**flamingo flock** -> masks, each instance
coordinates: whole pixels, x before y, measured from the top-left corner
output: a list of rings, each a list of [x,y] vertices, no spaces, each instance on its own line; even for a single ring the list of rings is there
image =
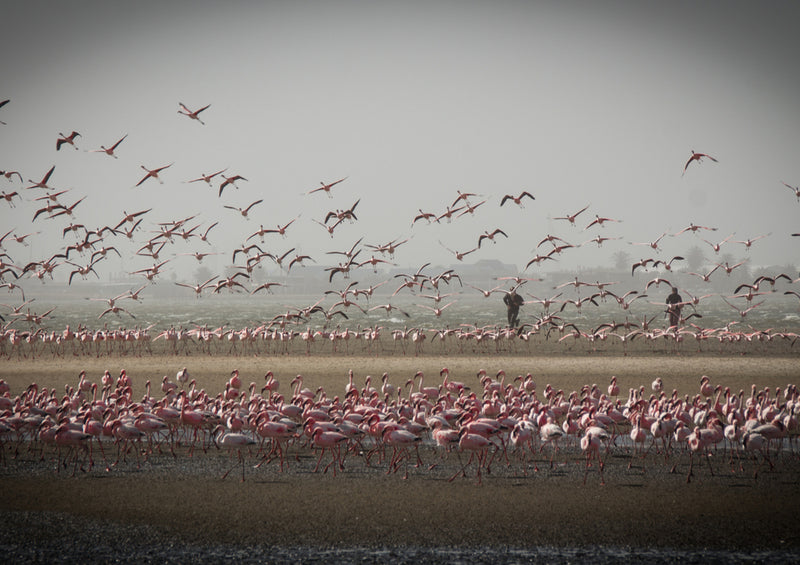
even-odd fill
[[[393,385],[385,372],[379,382],[367,374],[359,387],[352,369],[340,394],[306,387],[302,375],[294,376],[285,395],[275,374],[268,370],[261,384],[252,381],[247,387],[236,369],[218,392],[201,389],[185,366],[172,379],[165,375],[156,387],[148,379],[139,398],[125,369],[116,378],[107,371],[95,382],[83,371],[63,392],[31,384],[13,395],[7,382],[0,380],[0,460],[5,464],[27,456],[38,465],[51,466],[57,472],[90,472],[97,466],[107,472],[131,466],[158,465],[158,457],[181,458],[203,457],[218,450],[230,453],[223,479],[239,466],[242,480],[269,464],[279,473],[301,465],[301,457],[314,457],[314,472],[346,473],[349,467],[370,468],[390,474],[424,477],[442,467],[449,481],[473,476],[479,485],[498,466],[517,476],[544,475],[554,468],[574,464],[583,471],[583,484],[593,470],[603,485],[609,456],[628,460],[627,469],[663,464],[669,473],[686,472],[686,481],[701,480],[722,472],[754,477],[798,456],[795,450],[800,397],[796,386],[733,391],[702,376],[695,394],[668,393],[660,378],[653,382],[649,393],[643,384],[622,396],[615,376],[606,388],[590,383],[568,393],[548,385],[538,388],[531,374],[508,378],[502,369],[492,376],[482,369],[464,382],[451,379],[448,367],[442,368],[433,384],[421,370]]]
[[[142,281],[147,295],[167,278],[199,306],[199,299],[209,295],[231,295],[254,296],[261,291],[290,294],[299,279],[319,278],[320,285],[329,284],[321,296],[312,297],[308,305],[288,306],[287,315],[250,328],[178,328],[173,331],[157,327],[159,339],[172,340],[174,334],[189,332],[233,335],[240,332],[272,339],[291,325],[291,338],[301,333],[312,334],[317,342],[337,343],[337,333],[388,330],[385,321],[396,309],[415,322],[420,318],[444,319],[476,291],[489,296],[480,289],[493,287],[497,281],[510,281],[498,291],[531,290],[534,280],[558,289],[562,282],[524,273],[547,263],[555,263],[572,251],[586,245],[599,246],[622,238],[601,234],[582,242],[549,234],[537,244],[534,258],[525,257],[520,238],[504,226],[491,225],[469,237],[459,236],[458,242],[447,241],[447,224],[465,222],[465,217],[481,219],[489,208],[528,215],[540,202],[532,192],[486,194],[460,189],[442,196],[441,207],[409,217],[412,233],[373,238],[374,233],[337,245],[338,249],[324,254],[342,256],[338,264],[328,266],[315,249],[304,250],[290,238],[296,234],[313,232],[312,224],[319,224],[336,244],[341,243],[343,226],[357,223],[372,195],[357,198],[332,209],[319,207],[321,194],[332,200],[351,181],[349,176],[334,177],[334,181],[319,181],[319,186],[298,192],[309,203],[283,223],[261,221],[258,231],[247,226],[252,218],[265,218],[267,198],[247,199],[243,205],[230,202],[225,188],[239,189],[237,182],[249,180],[240,174],[227,174],[228,167],[213,168],[211,173],[186,172],[184,183],[192,186],[192,191],[210,188],[220,201],[220,214],[205,222],[199,214],[180,214],[165,218],[160,198],[147,192],[156,186],[152,179],[170,188],[180,173],[178,159],[163,159],[165,164],[154,168],[132,163],[146,173],[125,183],[145,201],[135,212],[111,210],[106,224],[93,229],[80,219],[91,204],[89,195],[67,201],[75,189],[63,189],[54,164],[41,177],[33,173],[25,186],[22,173],[8,168],[2,171],[5,181],[17,189],[3,194],[0,204],[14,210],[14,222],[0,238],[0,286],[11,294],[8,314],[2,311],[0,344],[6,354],[32,344],[59,344],[61,329],[48,323],[60,316],[58,311],[49,316],[36,311],[43,302],[41,298],[24,313],[16,310],[28,297],[39,296],[44,284],[55,285],[59,274],[70,288],[77,287],[96,298],[94,283],[105,280],[109,258],[151,263],[124,273],[128,279]],[[595,285],[590,297],[581,296],[577,285],[574,297],[562,297],[559,312],[522,310],[523,327],[515,328],[514,339],[527,340],[540,333],[550,336],[564,325],[576,331],[571,337],[590,341],[648,339],[649,331],[644,321],[626,322],[626,332],[596,331],[599,325],[588,328],[582,313],[611,297],[617,299],[623,316],[646,303],[645,298],[656,305],[664,301],[652,296],[661,283],[689,287],[700,298],[688,301],[680,327],[654,338],[703,340],[714,335],[730,336],[728,324],[704,328],[700,308],[712,299],[720,303],[738,323],[753,319],[753,310],[764,307],[761,300],[754,302],[736,292],[697,292],[698,285],[724,286],[719,277],[723,274],[730,278],[731,289],[743,282],[773,280],[769,292],[762,300],[774,302],[776,296],[796,296],[799,279],[794,273],[748,273],[749,257],[738,260],[726,253],[705,272],[688,273],[686,255],[659,256],[664,237],[681,238],[686,245],[701,241],[710,245],[716,255],[737,245],[750,256],[752,250],[769,243],[772,232],[739,238],[733,233],[718,242],[709,242],[698,235],[717,231],[718,227],[691,223],[673,234],[666,231],[646,245],[653,254],[630,265],[631,280],[608,283],[586,281],[583,291]],[[463,261],[508,245],[515,245],[525,266],[522,273],[494,273],[493,280],[467,280]],[[459,264],[436,273],[431,261],[423,262],[414,275],[406,275],[397,260],[413,237],[431,242],[430,229],[436,229],[439,245],[453,255]],[[120,333],[143,332],[153,328],[135,308],[121,304],[98,311],[82,324],[81,332],[106,332],[106,342],[117,338],[108,329],[107,322],[143,321],[142,325],[132,330],[120,328]],[[369,314],[376,311],[366,294],[341,289],[357,277],[381,278],[374,287],[402,278],[402,285],[393,289],[387,286],[376,293],[385,300],[386,317],[376,322]],[[113,166],[125,163],[125,152],[137,134],[119,132],[113,145],[85,151],[114,157]],[[214,118],[210,103],[193,108],[178,102],[179,121],[192,120],[204,126]],[[592,210],[595,219],[586,222],[583,230],[608,230],[626,220]],[[419,322],[403,331],[419,337],[417,344],[446,332],[450,336],[449,328],[423,327]],[[223,273],[215,273],[210,269],[200,274],[199,266],[209,254],[231,258]],[[459,323],[472,324],[472,328],[459,326],[469,341],[471,333],[509,335],[505,328],[485,326],[463,319]],[[580,217],[593,206],[588,203],[576,211],[550,218],[568,226],[567,231],[578,227]],[[213,242],[219,233],[241,233],[242,247],[227,249]],[[59,134],[56,151],[81,139],[91,140],[94,134],[80,127],[83,133]],[[200,276],[188,281],[176,276],[180,263],[194,260]],[[693,151],[683,168],[706,166],[705,161],[718,162],[715,157]],[[446,284],[453,297],[447,304],[430,303],[430,294]],[[767,332],[765,339],[778,334],[789,337],[789,330],[749,327],[745,333]],[[32,256],[32,242],[49,250],[44,256]],[[528,303],[538,303],[541,287],[527,293]],[[46,239],[45,232],[54,225],[62,239]],[[391,304],[397,296],[414,301],[413,306]],[[279,269],[274,280],[265,280],[268,267]],[[340,294],[341,300],[326,303],[330,290]],[[6,115],[13,116],[14,103],[4,100]],[[62,155],[62,159],[79,159],[80,151]],[[656,277],[648,281],[641,280],[642,273],[652,273]],[[651,308],[653,313],[641,312],[646,318],[659,313],[659,308]],[[25,215],[28,202],[32,204],[29,222]],[[207,128],[200,127],[195,134],[202,137]],[[600,288],[604,284],[620,284],[612,289]],[[332,329],[333,321],[348,327]],[[614,315],[605,322],[615,326]],[[50,313],[52,308],[45,307],[41,310]],[[503,207],[510,201],[517,205]],[[687,276],[695,273],[697,280]],[[284,247],[279,243],[290,240]]]

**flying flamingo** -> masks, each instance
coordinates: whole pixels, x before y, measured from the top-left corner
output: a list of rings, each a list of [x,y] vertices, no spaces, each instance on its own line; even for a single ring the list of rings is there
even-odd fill
[[[598,225],[602,227],[604,226],[605,222],[621,222],[621,220],[605,217],[601,217],[596,214],[596,218],[589,223],[584,230],[588,229],[594,225]]]
[[[56,165],[53,165],[39,182],[30,179],[27,181],[33,183],[33,185],[28,187],[26,189],[39,188],[48,189],[52,189],[53,187],[48,186],[49,179],[54,171]]]
[[[710,272],[704,274],[700,273],[688,272],[689,275],[693,275],[698,277],[704,282],[708,283],[710,279],[710,277],[716,270],[720,268],[720,265],[716,264],[714,268],[709,271]]]
[[[468,199],[471,197],[479,196],[478,194],[465,192],[463,193],[459,190],[457,190],[457,196],[452,205],[450,206],[455,206],[459,201],[463,200],[465,204],[468,204]]]
[[[590,205],[588,205],[575,213],[570,215],[566,215],[562,217],[556,217],[552,219],[557,220],[567,220],[570,224],[575,225],[575,221],[578,215],[579,215],[588,209]]]
[[[694,223],[690,223],[690,225],[674,234],[676,236],[687,231],[691,231],[696,234],[700,229],[710,231],[717,231],[718,228],[714,227],[710,227],[695,225]]]
[[[800,200],[800,187],[795,187],[788,184],[782,181],[782,184],[788,188],[793,191],[799,202]]]
[[[444,309],[456,302],[457,301],[452,301],[440,307],[432,307],[428,305],[421,304],[417,306],[429,309],[433,312],[436,317],[440,317],[443,313]]]
[[[452,218],[453,214],[463,209],[465,207],[461,206],[456,208],[452,208],[448,206],[445,212],[435,218],[436,222],[439,224],[442,218],[446,218],[447,222],[450,223]]]
[[[502,285],[497,286],[491,289],[483,289],[476,286],[470,284],[466,285],[482,293],[485,298],[489,298],[492,293],[500,291],[502,289]]]
[[[710,245],[716,254],[720,253],[721,247],[722,245],[729,240],[735,234],[731,234],[719,242],[717,243],[713,243],[707,240],[703,239],[703,241]]]
[[[499,234],[504,236],[508,238],[507,234],[501,229],[497,228],[490,233],[487,229],[478,239],[478,248],[480,248],[481,244],[484,239],[488,239],[494,243],[496,243],[494,240],[495,236]]]
[[[731,274],[733,270],[740,266],[741,266],[747,262],[747,259],[730,266],[727,260],[724,265],[716,263],[714,264],[726,271],[726,274],[729,275]]]
[[[734,240],[733,243],[742,243],[745,247],[745,251],[749,251],[753,243],[758,240],[769,236],[771,233],[770,234],[760,235],[753,238],[749,238],[745,240]]]
[[[179,103],[180,107],[177,112],[190,118],[190,119],[197,120],[200,124],[205,125],[205,123],[199,118],[199,114],[211,106],[209,104],[195,111],[190,110],[187,106],[180,102]]]
[[[238,211],[244,218],[249,219],[248,214],[251,208],[263,202],[263,198],[252,203],[245,208],[236,207],[234,206],[224,205],[224,207],[230,209]]]
[[[104,153],[107,155],[114,157],[115,159],[118,158],[115,152],[116,149],[127,136],[126,134],[111,146],[112,147],[107,148],[103,145],[100,146],[100,149],[89,151],[92,152]]]
[[[467,251],[456,251],[452,250],[447,247],[439,240],[440,245],[455,256],[458,261],[462,261],[465,256],[478,250],[478,246],[472,249]]]
[[[535,200],[535,197],[527,191],[524,191],[517,196],[509,194],[504,195],[501,200],[500,205],[501,207],[508,200],[510,200],[524,209],[524,205],[522,202],[523,197],[528,197],[533,200]]]
[[[171,164],[159,167],[151,170],[141,165],[140,166],[143,170],[147,171],[146,175],[135,185],[137,187],[144,183],[144,182],[150,178],[153,178],[157,180],[163,185],[163,180],[159,177],[159,173],[164,170],[172,166],[173,162]]]
[[[144,210],[132,213],[128,213],[125,211],[123,211],[124,216],[122,220],[114,227],[115,230],[119,229],[123,224],[128,223],[133,223],[135,219],[139,216],[143,215],[152,210],[152,208]]]
[[[209,185],[211,185],[211,182],[214,178],[227,170],[227,168],[221,170],[214,173],[208,174],[203,174],[199,177],[198,177],[185,182],[189,183],[203,181]]]
[[[237,189],[239,188],[235,183],[240,180],[248,181],[249,180],[238,174],[228,177],[222,174],[223,182],[220,184],[218,192],[218,197],[221,197],[223,190],[229,185],[235,186],[233,187]]]
[[[682,175],[682,177],[685,173],[689,165],[694,161],[700,162],[703,158],[707,158],[714,162],[719,162],[715,158],[703,153],[696,152],[693,150],[690,152],[692,153],[685,165]]]
[[[192,285],[184,283],[176,282],[174,283],[178,286],[189,288],[191,288],[195,293],[196,298],[200,298],[202,291],[210,285],[217,277],[212,277],[204,282],[199,284]]]
[[[479,202],[474,205],[470,205],[469,203],[466,203],[463,211],[459,213],[457,217],[460,217],[468,213],[474,215],[474,211],[480,206],[487,202],[484,200]]]
[[[340,179],[333,182],[327,184],[320,180],[321,187],[317,188],[307,191],[306,194],[312,194],[316,192],[323,191],[327,194],[329,198],[333,198],[331,192],[332,187],[342,182],[349,177],[345,177]]]
[[[764,300],[750,306],[744,310],[739,309],[738,307],[731,303],[723,296],[722,298],[728,305],[739,313],[740,317],[744,318],[751,311],[759,306],[765,302]]]
[[[438,223],[438,219],[436,214],[428,212],[423,212],[422,209],[419,209],[419,215],[415,216],[412,222],[412,226],[419,220],[427,220],[430,225],[432,220]]]
[[[20,182],[23,182],[23,179],[21,175],[18,171],[14,171],[9,170],[5,171],[0,171],[0,175],[4,176],[9,182],[11,182],[14,175],[18,177]]]
[[[201,240],[209,244],[210,246],[210,242],[208,240],[208,234],[213,227],[217,226],[218,222],[215,222],[209,226],[203,234],[203,235],[199,236]]]
[[[298,216],[287,223],[283,225],[279,225],[274,229],[263,228],[263,225],[255,232],[246,239],[248,240],[254,237],[259,236],[263,240],[264,235],[271,233],[277,233],[286,238],[286,232],[290,225],[296,221],[300,217]]]
[[[630,244],[635,245],[647,245],[652,249],[657,251],[660,249],[658,245],[661,239],[667,235],[667,232],[663,232],[659,237],[654,240],[650,242],[629,242]]]
[[[77,148],[74,142],[75,138],[80,136],[79,132],[73,131],[68,135],[62,134],[64,133],[59,133],[59,137],[56,143],[56,149],[60,150],[61,146],[65,143],[72,145],[76,150]]]

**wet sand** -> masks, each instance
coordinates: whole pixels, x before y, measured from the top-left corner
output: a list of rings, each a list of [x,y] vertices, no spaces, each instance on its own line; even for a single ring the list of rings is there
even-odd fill
[[[254,470],[255,456],[249,456],[244,484],[239,466],[224,480],[219,477],[234,461],[212,447],[207,453],[154,456],[140,467],[131,459],[107,473],[100,464],[87,473],[55,472],[53,463],[39,463],[24,454],[16,461],[7,445],[0,474],[3,486],[0,513],[8,527],[2,541],[4,546],[23,547],[76,536],[73,520],[89,525],[88,541],[97,540],[104,523],[115,532],[138,531],[130,543],[216,545],[284,547],[543,547],[614,547],[743,550],[800,551],[796,514],[800,497],[800,458],[787,452],[776,459],[774,471],[765,465],[754,479],[755,464],[750,460],[732,467],[721,450],[712,457],[713,477],[705,462],[696,462],[693,482],[686,484],[689,455],[675,453],[667,464],[652,449],[645,460],[631,460],[627,447],[615,447],[606,461],[604,486],[595,468],[591,468],[584,486],[584,460],[578,447],[562,449],[551,468],[547,449],[524,464],[496,459],[478,486],[473,469],[449,483],[460,463],[453,454],[440,462],[432,449],[422,448],[423,467],[405,466],[397,473],[386,474],[387,464],[350,455],[339,474],[312,472],[317,458],[310,450],[298,451],[298,459],[290,459],[288,471],[279,472],[276,461]],[[79,370],[86,370],[88,379],[98,381],[106,368],[116,377],[123,368],[134,381],[134,399],[143,394],[146,379],[156,385],[185,365],[199,386],[213,393],[223,389],[232,369],[239,369],[244,386],[253,381],[259,390],[269,369],[281,382],[281,392],[289,395],[291,378],[302,373],[307,388],[323,387],[329,396],[343,395],[349,369],[353,370],[359,387],[369,374],[377,386],[384,370],[393,384],[400,385],[421,369],[428,385],[441,383],[440,368],[449,367],[450,377],[478,390],[477,370],[485,369],[491,376],[504,369],[509,383],[517,375],[533,374],[540,392],[548,384],[568,392],[595,383],[604,391],[612,375],[617,377],[624,398],[629,388],[649,387],[654,377],[661,377],[668,392],[675,388],[681,395],[696,395],[701,375],[709,375],[711,383],[749,394],[751,384],[772,389],[800,382],[800,364],[795,356],[645,356],[465,356],[379,357],[331,356],[235,357],[175,356],[45,359],[1,362],[0,377],[10,384],[12,397],[33,382],[57,389],[77,384]]]

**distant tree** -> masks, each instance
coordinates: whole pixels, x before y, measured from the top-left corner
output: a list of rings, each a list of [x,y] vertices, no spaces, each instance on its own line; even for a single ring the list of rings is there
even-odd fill
[[[699,272],[706,263],[707,259],[700,247],[695,245],[688,250],[686,256],[687,266],[690,271]]]
[[[619,251],[615,252],[612,256],[614,263],[615,268],[618,270],[626,271],[630,269],[632,263],[630,254],[624,251]]]

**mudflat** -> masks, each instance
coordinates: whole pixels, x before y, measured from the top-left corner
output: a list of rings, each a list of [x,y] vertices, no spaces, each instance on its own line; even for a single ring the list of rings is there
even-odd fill
[[[4,436],[0,512],[8,525],[2,542],[14,546],[72,540],[66,550],[91,543],[109,522],[120,531],[138,532],[130,542],[178,540],[184,543],[284,546],[470,546],[491,547],[578,546],[766,550],[800,548],[796,511],[800,498],[800,459],[792,442],[766,460],[719,444],[706,458],[678,446],[666,453],[648,437],[645,454],[632,452],[626,423],[604,458],[602,477],[597,459],[588,466],[576,438],[564,438],[556,452],[547,444],[521,458],[518,452],[497,450],[479,478],[468,451],[445,453],[428,441],[390,467],[391,448],[381,454],[366,447],[347,453],[340,468],[334,465],[323,472],[332,455],[323,453],[320,467],[315,471],[320,452],[298,440],[289,449],[283,470],[275,457],[266,460],[256,447],[244,452],[244,472],[236,456],[207,443],[190,454],[186,443],[147,455],[129,452],[114,466],[117,451],[112,441],[105,442],[104,460],[93,450],[93,468],[58,465],[55,451],[35,451]],[[521,386],[517,376],[531,374],[540,397],[548,386],[568,394],[596,385],[604,394],[612,377],[616,377],[623,403],[632,389],[651,397],[651,382],[659,376],[667,395],[695,397],[703,375],[720,394],[750,396],[752,386],[775,395],[800,379],[800,364],[795,356],[685,356],[649,354],[638,356],[490,356],[446,355],[364,357],[327,355],[262,357],[176,356],[23,359],[2,361],[0,373],[14,399],[32,384],[61,391],[77,386],[80,370],[95,383],[107,369],[115,379],[123,369],[131,379],[134,401],[146,394],[146,381],[151,381],[151,395],[161,397],[162,378],[186,366],[198,387],[212,396],[222,392],[233,370],[238,370],[245,393],[261,394],[268,370],[280,381],[279,392],[290,399],[294,377],[302,374],[302,385],[320,396],[343,398],[351,369],[356,387],[363,387],[369,374],[372,386],[380,388],[383,373],[406,396],[422,382],[408,380],[421,371],[426,387],[442,384],[441,368],[448,367],[449,377],[482,396],[479,370],[512,386]]]

